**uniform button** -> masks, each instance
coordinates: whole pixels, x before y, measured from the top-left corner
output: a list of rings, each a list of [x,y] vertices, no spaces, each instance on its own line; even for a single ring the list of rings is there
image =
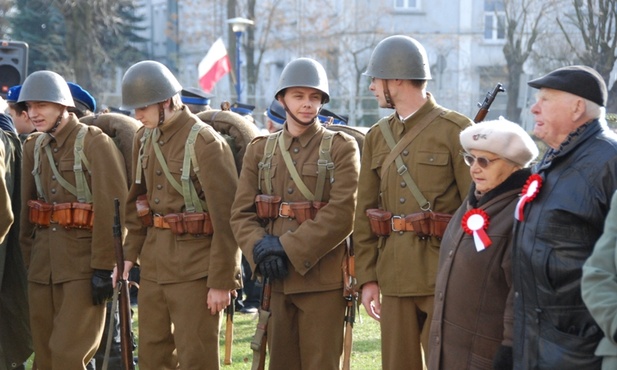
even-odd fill
[[[157,170],[156,173],[159,177],[162,173],[161,170]]]
[[[158,141],[159,145],[163,145],[164,143],[164,141],[163,140],[159,140],[159,143]]]
[[[56,227],[52,227],[52,231],[55,232],[56,230],[57,232]]]
[[[519,293],[517,290],[514,295],[516,299],[517,298],[519,297]]]
[[[288,194],[292,194],[293,192],[293,188],[288,188],[287,190]]]
[[[58,152],[58,148],[54,148],[53,150],[55,154],[56,153]]]
[[[450,258],[453,254],[453,250],[450,250],[448,254],[448,255]]]
[[[401,204],[405,203],[406,201],[406,199],[404,198],[400,198],[399,201]]]
[[[430,158],[429,159],[430,162],[434,162],[434,158],[432,157]]]
[[[56,180],[56,176],[54,175],[52,175],[52,180]]]
[[[311,263],[309,261],[305,261],[304,264],[304,265],[306,268],[310,268],[311,267]]]
[[[155,198],[154,201],[157,205],[158,204],[160,203],[160,200],[157,198]]]
[[[241,279],[242,276],[241,273],[237,273],[239,274],[236,274],[235,278],[237,279]]]
[[[293,152],[296,153],[300,152],[299,151],[299,148],[295,147],[297,148],[293,148]]]
[[[409,151],[407,150],[405,150],[401,153],[405,156],[408,156],[409,155]]]
[[[404,231],[399,231],[400,232],[398,232],[400,236],[401,234],[401,237],[404,233]]]
[[[294,160],[291,162],[295,165],[297,165],[297,162],[298,161]]]
[[[51,191],[52,194],[55,194],[56,193],[56,189],[54,188],[52,188]]]
[[[158,190],[160,190],[164,187],[160,184],[158,184],[157,187]]]
[[[401,181],[400,186],[401,187],[403,188],[406,187],[406,183],[403,181]]]
[[[439,298],[442,302],[443,300],[443,292],[440,292],[439,294]]]
[[[439,344],[440,342],[440,338],[438,335],[436,338],[436,343]]]

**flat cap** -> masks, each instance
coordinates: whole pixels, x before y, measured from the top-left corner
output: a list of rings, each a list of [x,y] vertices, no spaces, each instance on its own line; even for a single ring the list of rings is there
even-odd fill
[[[17,85],[10,87],[8,90],[7,95],[5,100],[8,102],[12,103],[16,103],[18,100],[19,95],[21,90],[21,85]]]
[[[537,146],[533,140],[521,126],[513,122],[504,119],[484,121],[468,127],[460,133],[460,142],[465,151],[476,150],[491,152],[509,160],[523,167],[528,166],[530,162],[538,156],[539,152]]]
[[[581,65],[575,65],[556,69],[542,77],[529,81],[528,85],[534,88],[549,88],[567,92],[589,100],[601,106],[605,106],[607,101],[607,88],[603,78],[597,71],[590,67]]]
[[[232,105],[231,105],[230,109],[231,111],[241,115],[252,115],[254,108],[255,110],[255,106],[248,104],[236,102]]]

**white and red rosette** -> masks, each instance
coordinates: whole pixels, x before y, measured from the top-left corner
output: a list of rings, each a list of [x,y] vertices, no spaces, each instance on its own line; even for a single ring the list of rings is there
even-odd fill
[[[515,219],[521,222],[524,221],[524,206],[535,198],[539,192],[543,181],[541,176],[537,174],[532,174],[527,180],[523,188],[521,193],[521,197],[518,202],[515,209]]]
[[[489,225],[489,217],[482,209],[472,209],[465,214],[462,220],[462,226],[465,232],[473,236],[476,249],[479,252],[489,247],[492,243],[486,231]]]

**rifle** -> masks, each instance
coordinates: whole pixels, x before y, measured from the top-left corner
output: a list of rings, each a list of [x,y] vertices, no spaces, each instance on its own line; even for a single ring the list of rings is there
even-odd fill
[[[484,120],[489,111],[489,109],[493,102],[499,92],[505,92],[504,86],[500,83],[497,83],[493,91],[489,91],[486,96],[483,102],[478,104],[479,110],[474,119],[474,122],[478,123]]]
[[[351,235],[346,241],[347,253],[342,265],[343,277],[343,295],[347,303],[344,320],[345,324],[344,344],[343,353],[343,363],[342,370],[350,370],[350,362],[353,338],[353,326],[355,322],[355,313],[358,307],[357,305],[358,293],[356,289],[355,266],[355,261],[353,243]]]
[[[226,318],[226,322],[225,345],[225,349],[224,364],[229,366],[232,362],[231,355],[232,355],[233,337],[233,319],[235,307],[235,302],[232,296],[231,303],[225,308]]]
[[[119,200],[115,197],[114,202],[115,209],[113,230],[115,254],[117,265],[117,284],[116,289],[118,290],[119,300],[120,333],[121,335],[121,352],[123,369],[128,370],[134,370],[133,355],[133,344],[131,326],[131,317],[129,295],[129,282],[123,278],[124,268],[124,259],[122,243],[122,236],[119,211]]]
[[[267,278],[263,278],[263,284],[261,302],[257,326],[255,334],[251,343],[251,348],[253,351],[253,360],[251,370],[265,370],[265,361],[267,350],[267,327],[269,318],[271,314],[269,310],[271,294],[271,281]]]

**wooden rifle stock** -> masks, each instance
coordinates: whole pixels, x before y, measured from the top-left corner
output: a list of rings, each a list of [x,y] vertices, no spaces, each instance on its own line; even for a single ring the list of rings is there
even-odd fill
[[[353,339],[353,326],[355,322],[355,314],[357,307],[358,293],[356,289],[355,268],[355,260],[352,236],[350,236],[346,242],[347,250],[346,257],[343,262],[342,268],[344,289],[343,294],[344,298],[347,302],[344,320],[345,324],[345,328],[343,354],[343,361],[342,370],[350,370],[350,363]]]
[[[504,86],[500,83],[497,83],[494,89],[488,92],[483,102],[478,104],[479,108],[480,108],[473,121],[477,123],[484,120],[489,111],[489,109],[493,102],[499,92],[505,92]]]
[[[253,351],[253,357],[252,370],[265,370],[265,361],[267,353],[267,327],[270,314],[271,282],[268,278],[263,278],[263,284],[261,302],[259,313],[257,326],[255,334],[251,343],[251,348]]]
[[[124,272],[124,259],[122,241],[122,236],[119,209],[119,200],[115,197],[114,202],[115,209],[113,230],[115,254],[117,266],[117,286],[119,293],[119,314],[121,342],[121,353],[123,369],[128,370],[134,370],[133,355],[133,345],[131,325],[131,317],[129,291],[129,284],[127,280],[123,278]]]
[[[232,364],[232,360],[231,355],[232,357],[233,335],[233,321],[235,306],[235,302],[232,296],[231,303],[225,308],[226,318],[225,346],[224,364],[228,365]]]

